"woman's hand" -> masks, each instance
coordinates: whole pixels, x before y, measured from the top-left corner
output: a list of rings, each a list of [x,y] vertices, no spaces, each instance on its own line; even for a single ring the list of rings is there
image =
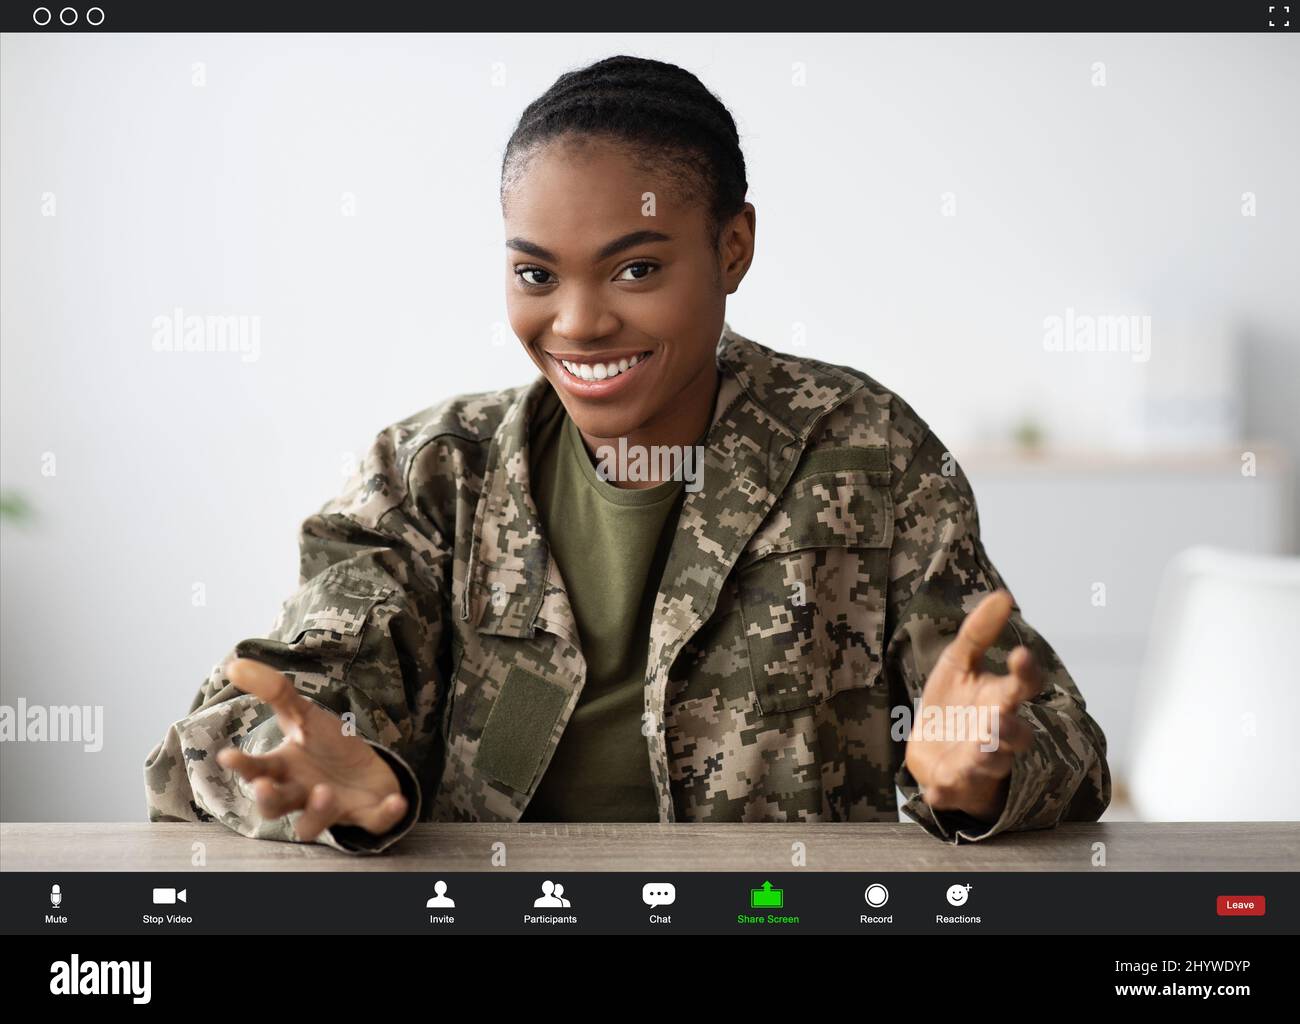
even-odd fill
[[[298,693],[285,675],[253,659],[235,659],[226,666],[226,675],[235,686],[271,705],[286,739],[267,755],[252,756],[230,746],[217,754],[218,763],[250,782],[261,816],[270,820],[301,809],[294,831],[302,841],[310,842],[331,825],[357,825],[374,834],[385,833],[401,820],[408,806],[395,773],[364,739],[344,732],[342,719]]]
[[[1005,806],[1014,754],[1029,749],[1033,739],[1031,726],[1015,712],[1020,702],[1032,699],[1041,691],[1041,674],[1028,648],[1015,647],[1008,660],[1009,675],[999,675],[980,671],[983,653],[993,644],[1009,619],[1013,605],[1011,595],[1003,589],[986,596],[964,620],[956,638],[945,648],[926,682],[922,696],[922,712],[915,717],[906,750],[905,763],[921,787],[926,802],[935,810],[959,809],[988,824],[996,821]],[[950,734],[947,726],[958,721],[979,726],[959,736]],[[928,731],[922,720],[932,715],[945,725],[941,736],[935,737],[933,723]]]

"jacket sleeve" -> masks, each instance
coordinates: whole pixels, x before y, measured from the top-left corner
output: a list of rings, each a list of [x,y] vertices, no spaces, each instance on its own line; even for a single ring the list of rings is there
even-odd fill
[[[915,709],[930,671],[964,619],[987,593],[1007,585],[988,559],[981,542],[975,499],[963,472],[933,433],[927,429],[893,488],[895,522],[890,571],[885,670]],[[1053,649],[1024,619],[1018,604],[1014,604],[1010,621],[985,658],[986,669],[1004,673],[1010,652],[1020,643],[1030,648],[1044,675],[1042,692],[1033,701],[1022,703],[1016,712],[1033,727],[1033,747],[1014,757],[1005,809],[991,826],[961,811],[932,811],[902,759],[894,780],[907,800],[901,810],[937,837],[954,842],[984,840],[1005,831],[1052,827],[1062,820],[1096,821],[1110,803],[1111,787],[1104,733],[1087,712],[1083,698]]]
[[[221,669],[231,657],[255,658],[287,674],[298,691],[341,718],[341,724],[371,744],[393,769],[409,802],[406,816],[387,834],[378,837],[357,826],[333,826],[315,841],[349,853],[377,853],[394,844],[420,817],[422,798],[440,764],[438,715],[447,676],[444,626],[448,601],[450,553],[439,526],[420,510],[407,489],[415,456],[402,452],[400,424],[380,434],[342,494],[301,523],[299,589],[284,603],[269,635],[242,640],[213,668],[192,702],[187,716],[171,725],[145,761],[146,797],[150,821],[219,821],[247,837],[298,841],[292,829],[300,811],[272,821],[260,818],[251,789],[242,778],[216,764],[215,753],[231,743],[252,754],[268,753],[284,739],[271,707],[234,687]]]

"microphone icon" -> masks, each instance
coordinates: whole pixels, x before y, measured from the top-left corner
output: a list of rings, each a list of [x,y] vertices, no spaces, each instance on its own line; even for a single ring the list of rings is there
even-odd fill
[[[62,896],[59,884],[53,884],[50,896],[50,901],[53,908],[59,908],[62,901]]]

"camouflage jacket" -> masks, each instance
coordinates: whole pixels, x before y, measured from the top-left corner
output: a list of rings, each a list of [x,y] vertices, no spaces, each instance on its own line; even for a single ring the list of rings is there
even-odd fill
[[[939,838],[954,842],[1099,817],[1111,799],[1104,737],[1053,650],[1016,610],[986,663],[999,672],[1016,643],[1028,644],[1045,670],[1043,693],[1018,711],[1033,725],[1035,745],[1015,757],[1005,811],[991,827],[958,812],[932,812],[906,768],[893,710],[914,705],[938,655],[981,596],[1004,583],[982,549],[975,501],[963,473],[925,423],[898,397],[858,370],[773,351],[725,327],[716,351],[722,381],[705,446],[701,489],[687,493],[654,608],[647,663],[643,725],[661,822],[898,821],[897,785],[906,798],[902,810]],[[584,684],[584,659],[561,573],[550,553],[529,488],[528,426],[540,406],[560,399],[541,375],[528,385],[449,399],[382,430],[344,492],[301,524],[301,582],[267,637],[245,639],[229,654],[262,659],[288,674],[301,692],[342,717],[390,761],[411,801],[406,819],[384,837],[336,826],[317,841],[351,852],[378,852],[420,821],[517,821],[545,771]],[[232,687],[218,665],[145,763],[150,820],[218,820],[247,836],[294,839],[289,818],[263,821],[243,780],[217,765],[214,754],[228,743],[262,754],[283,739],[270,708]]]

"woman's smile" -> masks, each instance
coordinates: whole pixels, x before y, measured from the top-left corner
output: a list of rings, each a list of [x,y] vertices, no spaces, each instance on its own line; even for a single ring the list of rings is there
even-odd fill
[[[603,398],[626,391],[646,374],[645,365],[654,359],[654,350],[643,350],[639,352],[602,354],[598,357],[546,352],[556,370],[552,379],[574,396],[588,399]]]

